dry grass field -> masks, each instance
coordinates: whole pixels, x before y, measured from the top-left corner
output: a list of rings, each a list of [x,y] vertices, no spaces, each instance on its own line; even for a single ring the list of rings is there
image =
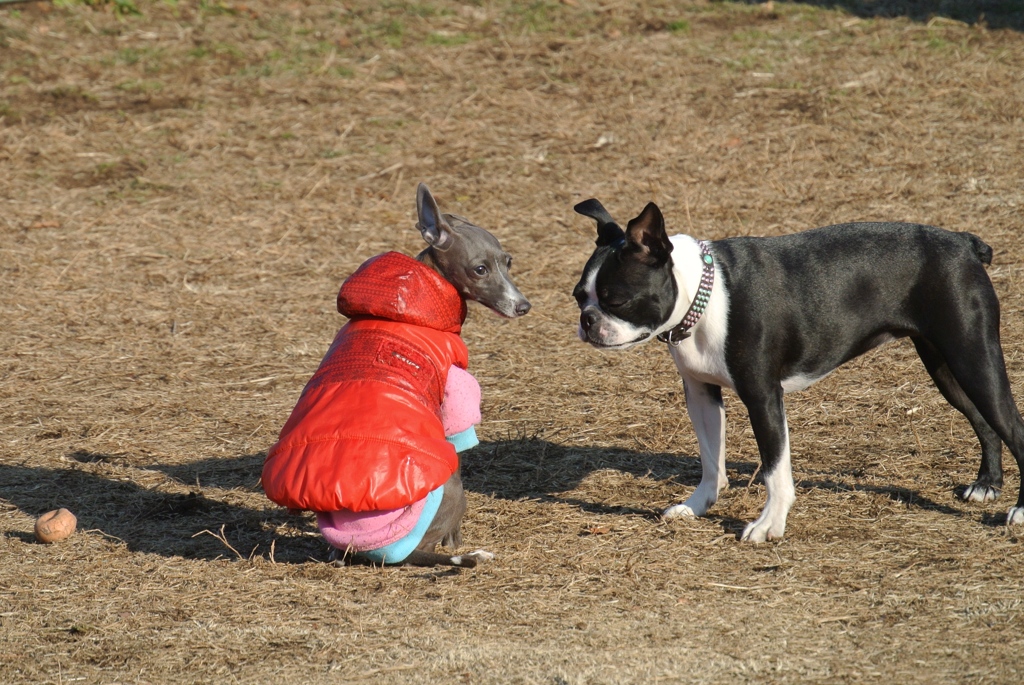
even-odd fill
[[[756,449],[741,403],[727,393],[729,488],[706,520],[662,522],[656,513],[690,493],[701,473],[680,382],[662,345],[603,354],[578,342],[572,288],[593,244],[593,224],[570,210],[579,200],[597,196],[622,221],[658,201],[672,229],[704,238],[780,234],[847,220],[909,220],[975,232],[996,249],[990,273],[1002,301],[1003,346],[1018,403],[1024,402],[1024,10],[1016,0],[826,4],[573,0],[439,2],[147,0],[0,5],[0,683],[418,683],[1019,682],[1024,641],[1024,563],[1021,532],[1002,525],[1021,480],[1008,452],[1006,495],[996,504],[966,505],[954,493],[974,478],[980,454],[970,426],[937,394],[908,342],[876,350],[787,401],[798,496],[784,541],[741,545],[736,536],[764,503]],[[526,318],[507,322],[474,305],[463,332],[484,396],[481,446],[463,456],[470,507],[463,528],[468,546],[493,550],[497,559],[472,571],[331,566],[310,515],[291,515],[267,501],[258,483],[262,459],[343,319],[333,306],[340,282],[366,258],[386,250],[419,251],[413,202],[416,182],[427,181],[444,208],[491,229],[515,257],[514,276],[535,307]],[[35,516],[63,505],[79,516],[79,533],[60,544],[41,545],[31,535]]]

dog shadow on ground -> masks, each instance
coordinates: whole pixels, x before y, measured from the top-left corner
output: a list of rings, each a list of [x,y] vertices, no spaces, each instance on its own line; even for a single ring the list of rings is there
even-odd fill
[[[540,439],[516,439],[484,443],[462,456],[463,481],[466,490],[505,499],[534,499],[538,501],[569,504],[595,515],[624,514],[659,519],[663,507],[683,501],[701,480],[701,468],[698,456],[642,452],[625,449],[563,446]],[[797,489],[819,489],[834,492],[859,491],[877,494],[911,507],[961,517],[969,514],[952,506],[935,501],[915,490],[906,487],[853,484],[838,479],[835,473],[823,473],[799,480]],[[673,492],[673,500],[666,502],[644,502],[644,487],[637,488],[636,498],[627,504],[616,503],[630,497],[629,485],[614,494],[616,502],[586,500],[585,479],[603,468],[630,474],[636,478],[665,482]],[[753,482],[762,482],[755,461],[727,462],[731,477],[730,488],[742,488]],[[718,522],[726,532],[740,533],[747,522],[712,513],[708,517]],[[984,514],[980,521],[987,525],[1002,525],[1006,518],[999,514]]]
[[[1006,28],[1024,32],[1024,13],[1019,0],[801,0],[802,3],[829,9],[842,9],[856,17],[867,19],[877,18],[881,19],[904,16],[916,22],[927,23],[938,17],[950,19],[972,25],[982,23],[992,30]],[[745,4],[764,5],[768,0],[740,0]]]
[[[237,501],[255,498],[264,454],[250,454],[228,459],[211,459],[179,466],[151,465],[130,457],[75,451],[68,454],[68,461],[89,464],[100,462],[118,466],[105,475],[71,465],[63,469],[0,465],[0,497],[31,517],[64,506],[78,517],[78,531],[93,531],[111,540],[123,542],[130,551],[197,559],[265,557],[281,563],[299,563],[311,559],[326,560],[328,550],[318,535],[311,515],[296,516],[266,500],[266,507],[243,505]],[[161,471],[188,488],[189,492],[170,492],[165,486],[145,487],[134,481],[132,469]],[[33,541],[32,533],[7,532],[7,536]]]
[[[263,498],[259,480],[265,453],[247,454],[232,458],[211,458],[183,464],[151,464],[130,456],[101,454],[78,450],[67,454],[70,465],[64,469],[0,465],[0,497],[31,517],[65,506],[78,516],[80,530],[91,530],[123,543],[132,551],[199,559],[262,557],[284,563],[326,561],[329,550],[318,534],[311,514],[295,515]],[[591,515],[625,515],[656,519],[667,502],[650,502],[649,481],[665,483],[679,502],[699,483],[701,472],[698,457],[612,448],[566,446],[535,438],[486,442],[462,455],[463,482],[468,491],[508,500],[530,500],[571,505]],[[856,489],[876,493],[913,507],[964,517],[964,511],[936,502],[909,488],[854,485],[837,481],[832,473],[799,482],[799,488],[817,488],[838,492]],[[592,496],[586,480],[603,469],[632,475],[637,481],[635,493],[627,484],[612,491],[600,485]],[[757,475],[755,462],[729,462],[734,487],[744,487]],[[161,472],[175,482],[172,493],[164,484],[148,487],[136,483],[146,477],[132,477],[133,470]],[[730,517],[711,515],[727,532],[740,533],[745,522]],[[983,514],[981,523],[1002,526],[1004,516]],[[104,475],[91,466],[99,462],[112,465]],[[31,533],[10,532],[6,535],[32,541]]]

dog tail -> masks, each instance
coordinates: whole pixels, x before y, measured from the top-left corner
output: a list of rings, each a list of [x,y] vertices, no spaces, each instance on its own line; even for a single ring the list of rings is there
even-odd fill
[[[416,566],[450,566],[466,568],[476,568],[478,561],[488,561],[493,559],[494,555],[484,550],[477,550],[470,553],[458,555],[446,555],[423,550],[415,550],[405,559],[404,564]]]
[[[992,264],[993,252],[992,248],[977,236],[970,233],[964,233],[969,239],[976,255],[981,262],[986,265]]]
[[[429,567],[436,566],[450,566],[466,568],[475,568],[479,561],[485,561],[493,559],[494,555],[483,550],[478,550],[467,554],[457,555],[448,555],[422,550],[415,550],[400,562],[396,562],[396,565],[405,565]],[[367,558],[357,553],[348,553],[333,547],[328,560],[336,566],[343,566],[353,564],[378,566],[379,562]]]

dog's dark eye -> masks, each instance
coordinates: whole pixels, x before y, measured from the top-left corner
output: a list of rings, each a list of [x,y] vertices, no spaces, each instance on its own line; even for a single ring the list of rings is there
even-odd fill
[[[510,257],[507,258],[506,267],[509,271],[510,270],[512,265],[512,258]]]
[[[628,298],[622,296],[617,294],[612,294],[607,290],[603,290],[598,293],[600,302],[606,307],[613,308],[621,307],[628,302]]]
[[[578,305],[582,307],[586,299],[586,292],[581,286],[577,285],[574,289],[572,294]]]
[[[489,271],[487,265],[479,265],[474,268],[475,274],[479,276],[486,276]]]

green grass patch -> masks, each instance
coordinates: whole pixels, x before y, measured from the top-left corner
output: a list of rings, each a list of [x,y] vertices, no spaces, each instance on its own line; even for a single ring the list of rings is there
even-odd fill
[[[557,8],[553,4],[541,1],[524,4],[512,3],[509,12],[518,22],[526,32],[531,33],[549,32],[554,27]]]
[[[137,63],[141,57],[140,51],[134,48],[123,48],[117,52],[117,59],[122,63],[128,66],[131,66]]]
[[[200,0],[199,7],[201,11],[205,14],[214,16],[219,15],[229,15],[234,16],[239,14],[238,10],[232,5],[219,0]]]
[[[163,89],[164,85],[163,82],[156,80],[131,80],[120,83],[116,87],[117,89],[125,92],[146,93],[156,92]]]
[[[372,24],[367,28],[364,34],[371,42],[382,41],[390,47],[395,48],[399,48],[402,46],[405,33],[405,28],[401,21],[393,18],[384,21]]]
[[[20,112],[16,110],[7,103],[0,102],[0,119],[19,120],[22,116]]]
[[[238,47],[234,45],[226,43],[219,42],[213,45],[214,52],[219,56],[228,57],[235,60],[244,61],[245,57],[245,53]]]
[[[28,36],[27,32],[21,29],[17,29],[0,23],[0,47],[5,48],[9,47],[9,39],[27,40]],[[11,10],[8,15],[13,19],[17,19],[17,10]]]
[[[77,86],[59,86],[46,92],[46,94],[55,100],[64,101],[97,102],[99,98]]]
[[[772,41],[775,37],[768,33],[762,30],[753,28],[745,28],[735,31],[732,35],[732,40],[748,45],[763,45],[768,42]]]
[[[162,72],[164,68],[163,60],[166,52],[158,48],[143,48],[125,47],[113,52],[106,53],[99,57],[99,63],[105,66],[110,67],[121,65],[131,67],[141,66],[147,74],[156,74]]]
[[[926,46],[930,49],[942,52],[947,52],[956,47],[957,44],[936,33],[932,33],[927,37]]]
[[[435,32],[429,34],[424,42],[428,45],[441,46],[447,47],[463,45],[469,42],[473,38],[465,33],[449,33]]]
[[[441,15],[450,14],[450,11],[438,8],[432,5],[423,3],[386,3],[382,6],[386,8],[395,8],[400,9],[403,13],[412,15],[423,18],[427,18]]]
[[[122,18],[129,16],[141,16],[142,12],[138,8],[133,0],[53,0],[54,6],[67,8],[68,7],[79,6],[102,7],[107,6],[111,8],[115,15]]]

